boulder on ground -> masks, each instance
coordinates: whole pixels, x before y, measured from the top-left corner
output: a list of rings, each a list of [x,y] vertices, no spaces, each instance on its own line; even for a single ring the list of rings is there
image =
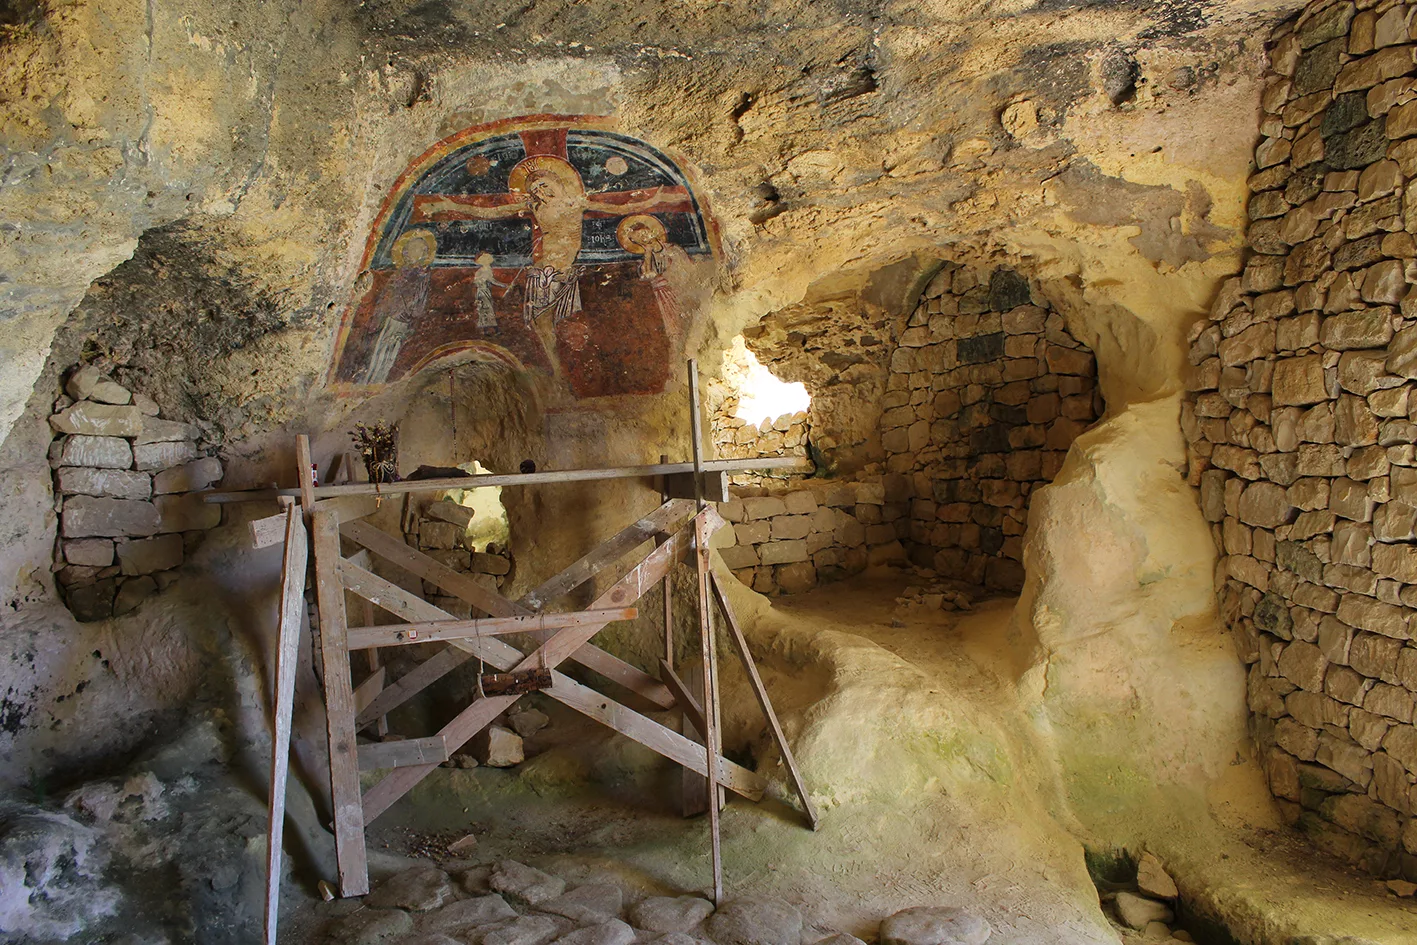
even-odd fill
[[[413,922],[408,913],[400,910],[387,910],[364,908],[331,923],[325,927],[325,941],[333,945],[380,945],[397,940],[412,930]]]
[[[549,725],[550,720],[547,715],[535,709],[528,708],[507,717],[511,727],[521,738],[528,738]]]
[[[480,763],[492,767],[511,767],[521,763],[525,758],[522,737],[499,725],[490,725],[474,738],[474,755]]]
[[[499,895],[489,894],[451,903],[419,919],[420,928],[429,931],[453,932],[458,930],[471,929],[515,919],[518,915]]]
[[[609,884],[586,884],[578,887],[554,899],[543,902],[537,907],[542,911],[560,915],[579,923],[603,923],[611,919],[619,919],[623,906],[623,893],[619,887]]]
[[[1117,914],[1123,925],[1136,930],[1144,929],[1149,923],[1154,921],[1169,922],[1174,918],[1172,911],[1163,903],[1128,892],[1121,892],[1116,895],[1115,903]]]
[[[453,891],[451,882],[447,874],[433,866],[417,866],[402,872],[382,882],[366,897],[365,904],[373,908],[396,908],[419,912],[427,911],[439,908],[452,898]]]
[[[631,909],[631,922],[637,928],[651,932],[670,933],[686,933],[695,928],[714,912],[714,905],[701,897],[683,896],[679,897],[650,897],[643,900]]]
[[[880,928],[880,945],[981,945],[989,939],[992,929],[988,922],[957,907],[917,907],[900,911],[883,921]]]
[[[707,922],[707,933],[720,945],[800,945],[803,922],[801,914],[797,908],[780,899],[765,897],[749,897],[731,901],[721,906]]]
[[[636,933],[630,926],[617,919],[611,919],[602,923],[586,926],[570,933],[557,940],[557,945],[628,945],[635,941]]]
[[[499,861],[489,880],[489,886],[494,890],[535,905],[559,897],[565,890],[564,880],[512,860]]]

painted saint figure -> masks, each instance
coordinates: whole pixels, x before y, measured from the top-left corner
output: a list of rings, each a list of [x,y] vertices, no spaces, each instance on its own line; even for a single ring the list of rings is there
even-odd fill
[[[496,318],[492,287],[508,288],[510,284],[497,281],[493,268],[494,257],[491,253],[483,252],[474,259],[477,265],[473,278],[475,290],[475,304],[477,315],[477,327],[486,334],[491,335],[499,334],[499,326]]]
[[[538,332],[555,373],[561,373],[555,347],[555,326],[566,318],[581,311],[580,270],[575,264],[582,248],[584,215],[591,210],[622,217],[651,211],[658,207],[682,207],[682,195],[663,193],[663,187],[645,191],[645,196],[625,202],[610,201],[596,194],[586,194],[581,176],[569,162],[556,156],[543,154],[525,158],[509,173],[508,190],[520,196],[510,202],[495,206],[478,206],[450,197],[426,198],[419,208],[421,218],[443,220],[469,219],[488,220],[529,215],[534,225],[532,255],[533,265],[527,271],[524,320]]]
[[[426,309],[430,288],[430,266],[436,255],[436,238],[432,232],[420,229],[407,231],[392,245],[391,256],[395,267],[374,304],[374,320],[378,325],[378,334],[360,381],[365,384],[385,384],[405,340],[412,330],[413,323]]]

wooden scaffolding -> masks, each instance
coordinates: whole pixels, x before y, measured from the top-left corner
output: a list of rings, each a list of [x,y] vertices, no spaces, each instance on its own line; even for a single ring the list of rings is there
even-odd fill
[[[348,897],[368,893],[365,827],[516,702],[521,692],[475,697],[432,737],[360,744],[357,733],[381,725],[386,714],[471,658],[505,673],[550,675],[543,694],[637,742],[681,766],[704,785],[703,798],[721,798],[721,788],[757,802],[767,786],[764,778],[722,756],[715,626],[720,618],[775,740],[809,826],[815,830],[818,818],[723,586],[709,563],[709,539],[725,522],[705,499],[705,479],[731,469],[801,467],[801,461],[786,459],[703,462],[700,454],[696,379],[690,366],[695,463],[395,483],[316,486],[311,478],[308,439],[296,441],[301,488],[281,491],[284,513],[251,524],[256,545],[284,544],[271,768],[266,941],[274,945],[279,891],[282,828],[297,651],[308,571],[316,594],[339,894]],[[644,475],[661,475],[662,503],[514,602],[365,521],[389,493],[605,479]],[[655,585],[664,587],[664,653],[657,678],[596,646],[592,640],[607,624],[637,617],[637,602]],[[686,556],[696,569],[703,702],[676,670],[669,575]],[[373,572],[371,554],[469,604],[479,617],[463,620]],[[585,608],[560,611],[547,609],[651,540],[654,544]],[[387,681],[377,650],[429,641],[447,644],[397,680]],[[718,803],[704,803],[710,818],[714,899],[723,897]],[[617,700],[557,670],[569,661],[591,670],[624,692]],[[702,744],[643,713],[677,709]],[[350,659],[362,649],[370,672],[356,691]],[[364,625],[350,625],[346,594],[363,600]],[[374,605],[395,616],[401,623],[370,627]],[[360,771],[389,771],[367,790],[361,790]],[[210,495],[209,501],[240,501],[252,492]],[[513,634],[530,644],[515,645],[501,638]],[[672,498],[689,491],[695,498]]]

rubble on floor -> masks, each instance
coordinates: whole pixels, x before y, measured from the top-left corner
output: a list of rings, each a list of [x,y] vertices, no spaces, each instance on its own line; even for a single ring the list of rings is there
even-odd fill
[[[362,900],[340,900],[320,906],[328,917],[320,941],[341,945],[445,945],[473,942],[489,945],[628,945],[635,941],[663,945],[846,945],[861,941],[849,934],[811,924],[797,905],[777,897],[745,896],[726,901],[718,909],[698,895],[650,896],[627,902],[627,893],[611,881],[588,882],[567,890],[565,880],[512,859],[451,869],[450,873],[431,865],[416,865],[381,882]],[[886,945],[985,945],[993,933],[987,921],[955,906],[908,908],[881,920],[880,941]]]

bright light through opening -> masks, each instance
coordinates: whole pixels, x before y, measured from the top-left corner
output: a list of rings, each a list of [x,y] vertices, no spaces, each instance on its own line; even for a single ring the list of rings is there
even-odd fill
[[[756,359],[740,338],[735,340],[733,355],[746,369],[740,383],[738,406],[734,416],[758,427],[765,421],[771,422],[779,417],[805,411],[810,407],[810,397],[803,383],[787,383],[776,377]]]

